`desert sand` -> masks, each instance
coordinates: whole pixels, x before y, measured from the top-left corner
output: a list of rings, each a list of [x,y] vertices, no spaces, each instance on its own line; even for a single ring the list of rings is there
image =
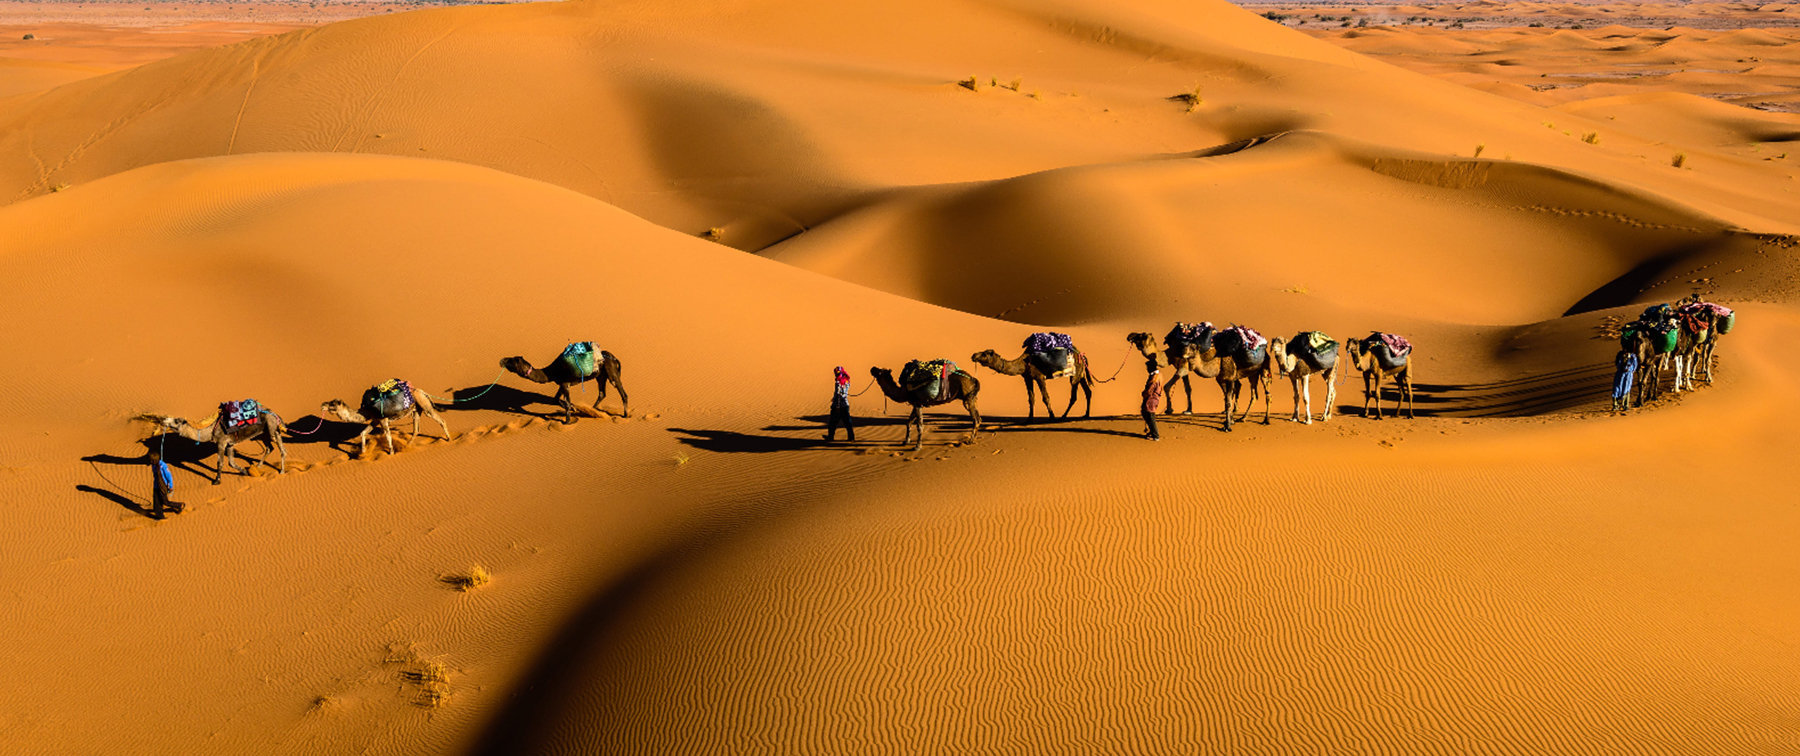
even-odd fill
[[[1745,9],[1740,23],[1661,28],[1291,28],[1226,2],[931,0],[908,4],[573,2],[410,9],[375,4],[320,18],[204,6],[158,20],[121,6],[89,22],[68,5],[0,13],[0,387],[0,555],[9,674],[0,678],[0,743],[23,753],[1792,753],[1800,739],[1797,504],[1783,475],[1797,439],[1781,408],[1800,386],[1788,330],[1800,326],[1797,32],[1761,19],[1794,6]],[[1416,344],[1417,418],[1363,418],[1360,378],[1339,377],[1338,418],[1299,425],[1285,379],[1230,433],[1221,432],[1217,386],[1197,381],[1193,414],[1165,418],[1160,443],[1140,438],[1143,361],[1124,336],[1201,318],[1268,334],[1401,332]],[[1617,320],[1693,292],[1738,309],[1711,383],[1622,415],[1606,411]],[[1100,379],[1089,417],[1029,421],[1020,379],[973,367],[968,356],[1047,329],[1070,333]],[[211,486],[212,449],[157,435],[142,413],[200,418],[247,396],[282,414],[290,430],[286,473],[261,465]],[[872,367],[952,358],[981,380],[982,434],[954,404],[930,412],[922,450],[899,446],[904,409],[865,389]],[[431,424],[394,453],[345,445],[361,428],[318,418],[319,407],[396,376],[438,396],[454,440]],[[617,354],[629,393],[565,426],[548,388],[499,370],[511,354],[541,364],[578,339]],[[857,440],[820,443],[835,364],[851,371]],[[172,459],[182,514],[148,517],[150,448]],[[1530,17],[1542,7],[1488,8],[1487,17]]]

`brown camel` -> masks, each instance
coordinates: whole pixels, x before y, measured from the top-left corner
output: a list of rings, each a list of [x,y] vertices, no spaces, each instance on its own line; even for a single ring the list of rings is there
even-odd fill
[[[1362,374],[1365,384],[1365,402],[1363,408],[1363,416],[1368,417],[1369,402],[1373,400],[1376,412],[1375,419],[1382,419],[1381,398],[1382,383],[1389,378],[1394,379],[1401,393],[1396,408],[1396,417],[1400,409],[1398,405],[1404,403],[1407,419],[1413,419],[1413,386],[1410,368],[1411,347],[1404,354],[1396,355],[1381,338],[1382,334],[1377,332],[1361,340],[1352,339],[1346,342],[1354,367]]]
[[[1160,344],[1148,333],[1141,332],[1129,334],[1126,339],[1147,358],[1172,367],[1172,374],[1164,387],[1165,396],[1169,399],[1164,405],[1163,414],[1173,414],[1172,388],[1177,381],[1181,382],[1184,389],[1187,407],[1183,414],[1193,414],[1192,377],[1216,378],[1219,370],[1218,356],[1211,346],[1213,333],[1209,325],[1205,327],[1205,338],[1199,341],[1170,340],[1167,336]]]
[[[896,383],[890,370],[879,367],[871,367],[871,374],[884,394],[892,401],[910,405],[912,409],[902,441],[902,446],[911,438],[914,425],[918,427],[918,439],[914,446],[915,451],[922,447],[923,437],[922,408],[960,400],[972,419],[973,426],[970,438],[972,443],[979,435],[981,421],[976,399],[980,389],[979,381],[973,376],[959,369],[953,371],[948,378],[948,385],[935,394],[931,392],[929,383],[905,388]]]
[[[1310,425],[1313,419],[1310,400],[1310,379],[1315,374],[1320,375],[1326,387],[1325,407],[1321,422],[1328,422],[1334,410],[1337,385],[1339,345],[1334,341],[1316,353],[1306,346],[1300,346],[1289,349],[1291,345],[1305,345],[1310,343],[1313,332],[1300,332],[1292,341],[1276,338],[1271,341],[1269,351],[1276,373],[1290,379],[1294,390],[1294,421]],[[1305,416],[1301,415],[1303,400]]]
[[[287,430],[281,418],[270,410],[260,408],[255,417],[227,429],[223,407],[220,414],[203,426],[196,426],[184,418],[150,414],[140,415],[138,419],[153,423],[168,431],[200,444],[213,443],[219,455],[212,484],[216,485],[220,483],[223,470],[229,465],[238,473],[245,473],[249,466],[239,467],[234,464],[236,457],[235,445],[253,440],[260,441],[266,448],[257,461],[267,465],[266,458],[270,452],[280,450],[278,473],[285,473],[286,450],[281,435]]]
[[[1077,349],[1059,350],[1047,352],[1025,352],[1018,358],[1010,360],[1002,358],[995,350],[986,350],[972,355],[971,359],[978,364],[1007,376],[1023,376],[1028,400],[1028,418],[1035,418],[1036,396],[1033,390],[1042,395],[1048,417],[1056,417],[1047,389],[1047,380],[1066,376],[1070,379],[1071,395],[1063,416],[1069,416],[1078,395],[1085,395],[1084,417],[1090,417],[1094,380],[1088,369],[1086,357]]]
[[[1213,352],[1218,356],[1218,372],[1215,379],[1221,390],[1224,401],[1224,431],[1232,432],[1234,423],[1233,416],[1236,412],[1244,382],[1250,385],[1251,393],[1240,420],[1246,419],[1260,391],[1265,403],[1264,425],[1270,424],[1269,384],[1272,364],[1267,344],[1253,349],[1241,340],[1242,333],[1235,327],[1221,332],[1213,339]]]
[[[1661,395],[1660,377],[1669,360],[1669,354],[1658,351],[1655,336],[1646,330],[1629,326],[1621,336],[1621,346],[1623,350],[1634,353],[1638,360],[1631,397],[1631,405],[1639,407]]]
[[[611,352],[593,349],[591,342],[580,342],[565,349],[559,357],[542,368],[534,367],[522,357],[516,356],[503,359],[500,363],[503,368],[535,383],[553,383],[559,386],[554,398],[564,410],[564,424],[573,422],[574,408],[572,401],[572,387],[591,380],[596,382],[597,396],[593,408],[597,413],[607,394],[608,383],[617,388],[622,404],[622,415],[629,418],[628,397],[622,383],[622,364]],[[598,359],[591,370],[585,368],[575,352],[578,345],[586,345],[589,355],[597,351]]]
[[[369,389],[362,397],[359,411],[352,411],[344,401],[334,399],[321,404],[321,412],[343,422],[364,424],[366,426],[357,438],[359,457],[365,455],[369,435],[378,427],[382,431],[387,453],[395,453],[390,423],[410,417],[413,421],[413,430],[408,444],[419,435],[421,416],[429,417],[438,423],[443,430],[445,440],[453,440],[446,423],[435,409],[426,393],[404,381],[395,379],[386,384]],[[411,401],[401,400],[402,391]]]

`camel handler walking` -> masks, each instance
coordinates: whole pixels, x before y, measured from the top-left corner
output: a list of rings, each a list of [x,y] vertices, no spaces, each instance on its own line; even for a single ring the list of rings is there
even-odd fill
[[[1160,377],[1160,367],[1155,359],[1146,362],[1146,367],[1149,374],[1142,395],[1143,400],[1141,410],[1146,425],[1145,438],[1155,441],[1160,440],[1155,417],[1160,408],[1163,392],[1163,387]]]
[[[842,366],[836,366],[834,370],[834,392],[831,402],[827,430],[824,436],[826,443],[834,442],[837,429],[840,425],[844,428],[848,441],[855,442],[854,431],[848,406],[850,376]]]
[[[179,515],[186,507],[182,503],[171,502],[169,496],[173,487],[172,475],[167,465],[163,462],[159,453],[155,450],[148,452],[153,474],[153,486],[152,515],[159,519],[163,518],[165,510]]]

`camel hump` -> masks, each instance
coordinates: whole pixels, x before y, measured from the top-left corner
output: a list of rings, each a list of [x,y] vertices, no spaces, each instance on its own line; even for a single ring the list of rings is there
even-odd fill
[[[255,399],[246,399],[221,403],[218,416],[227,431],[248,426],[261,421],[263,408]]]
[[[362,415],[392,417],[413,407],[415,403],[412,387],[406,380],[392,378],[365,391],[361,400]]]

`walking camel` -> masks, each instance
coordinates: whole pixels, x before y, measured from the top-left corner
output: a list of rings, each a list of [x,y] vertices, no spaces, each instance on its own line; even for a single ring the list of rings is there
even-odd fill
[[[1192,377],[1216,378],[1219,370],[1218,356],[1212,345],[1215,332],[1210,322],[1192,326],[1179,322],[1159,345],[1149,333],[1140,332],[1129,334],[1126,339],[1147,358],[1172,367],[1174,372],[1164,386],[1164,395],[1170,399],[1164,405],[1163,414],[1173,414],[1172,388],[1176,381],[1182,382],[1188,406],[1182,414],[1193,414]],[[1182,338],[1181,334],[1189,334],[1193,338]]]
[[[1072,394],[1062,416],[1069,415],[1079,394],[1085,397],[1084,418],[1090,417],[1094,380],[1089,371],[1086,357],[1071,344],[1066,348],[1055,348],[1039,351],[1028,349],[1018,358],[1009,360],[990,349],[972,355],[971,359],[978,364],[1007,376],[1023,376],[1028,400],[1028,418],[1035,418],[1036,397],[1034,390],[1042,396],[1047,415],[1052,418],[1056,417],[1047,389],[1047,380],[1054,378],[1069,377]]]
[[[359,411],[352,411],[346,403],[336,398],[321,404],[321,412],[343,422],[365,424],[364,428],[357,438],[359,458],[365,455],[369,436],[378,426],[382,433],[388,454],[395,453],[390,423],[410,417],[413,422],[413,431],[408,444],[419,435],[421,416],[429,417],[438,423],[443,431],[445,440],[453,440],[446,423],[436,410],[425,392],[400,379],[393,379],[385,383],[368,389],[361,399]]]
[[[1233,416],[1236,412],[1244,382],[1250,384],[1251,394],[1240,420],[1246,419],[1259,392],[1263,395],[1265,407],[1264,425],[1270,424],[1269,382],[1271,371],[1271,361],[1268,346],[1254,330],[1240,325],[1219,332],[1213,339],[1213,350],[1218,356],[1218,370],[1216,378],[1224,399],[1224,431],[1232,432],[1234,423]]]
[[[1401,392],[1396,407],[1397,418],[1401,402],[1405,405],[1406,418],[1414,418],[1412,376],[1410,370],[1411,346],[1397,336],[1376,332],[1363,339],[1347,341],[1348,350],[1354,366],[1362,375],[1365,385],[1365,399],[1362,416],[1367,417],[1371,398],[1375,405],[1376,419],[1382,419],[1381,396],[1382,383],[1392,377]],[[1403,347],[1390,346],[1390,339]]]
[[[621,398],[623,416],[629,417],[628,397],[622,383],[622,364],[611,352],[594,349],[592,342],[577,342],[568,346],[557,358],[542,368],[533,367],[525,358],[517,356],[502,359],[500,363],[503,368],[535,383],[555,383],[558,387],[554,397],[564,410],[563,423],[574,422],[573,387],[591,380],[596,382],[597,396],[592,408],[597,412],[606,397],[608,383],[616,387]]]
[[[1339,350],[1337,342],[1326,339],[1321,342],[1322,332],[1312,331],[1298,333],[1291,341],[1278,338],[1272,339],[1269,350],[1276,374],[1289,378],[1294,388],[1294,421],[1310,425],[1313,420],[1310,398],[1310,380],[1314,374],[1320,375],[1326,388],[1325,408],[1320,422],[1329,422],[1334,410],[1339,371],[1337,361]],[[1302,419],[1302,405],[1304,401],[1304,415]]]
[[[212,483],[218,486],[224,469],[229,465],[238,473],[245,473],[250,468],[235,466],[236,445],[253,440],[261,442],[266,448],[257,461],[265,465],[269,452],[280,451],[278,473],[285,473],[286,452],[282,437],[287,428],[280,417],[251,400],[222,404],[219,414],[204,426],[196,426],[185,418],[149,414],[139,415],[138,419],[149,422],[196,443],[214,445],[218,456]]]
[[[980,389],[979,381],[973,376],[959,369],[950,370],[949,375],[940,377],[944,385],[940,387],[933,386],[938,381],[920,381],[909,387],[903,387],[896,382],[891,371],[880,367],[871,367],[871,374],[884,394],[892,401],[910,405],[912,410],[906,424],[902,445],[912,438],[914,425],[918,428],[914,451],[922,447],[923,433],[922,408],[929,406],[936,406],[960,400],[972,419],[971,443],[977,438],[980,430],[981,420],[976,400]],[[916,362],[908,363],[908,368],[929,364]],[[912,378],[908,370],[903,369],[902,378]]]

